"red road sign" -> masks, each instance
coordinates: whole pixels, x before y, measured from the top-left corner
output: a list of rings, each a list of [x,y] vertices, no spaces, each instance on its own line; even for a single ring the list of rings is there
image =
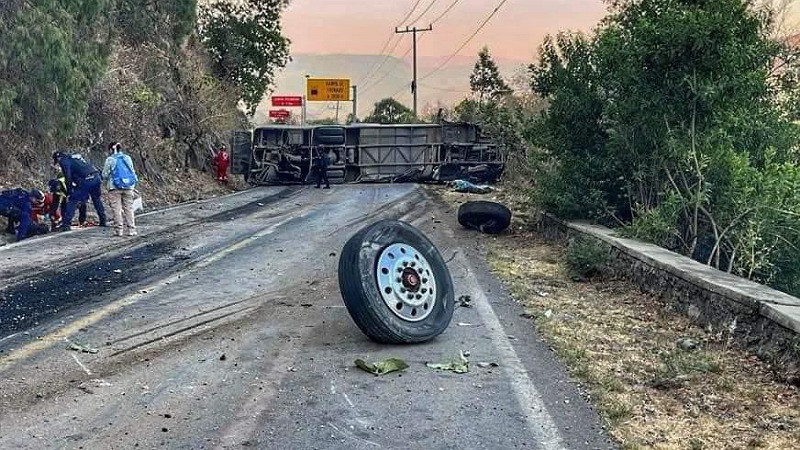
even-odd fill
[[[272,96],[272,106],[277,107],[301,107],[303,103],[302,96]]]
[[[291,115],[290,111],[282,109],[280,110],[270,110],[269,113],[269,117],[273,119],[284,119],[282,120],[288,119]]]

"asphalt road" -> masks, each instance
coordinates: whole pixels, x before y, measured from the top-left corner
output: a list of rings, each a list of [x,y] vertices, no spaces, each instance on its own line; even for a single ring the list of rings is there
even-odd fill
[[[140,239],[116,241],[99,228],[0,247],[0,448],[138,448],[411,449],[610,448],[597,416],[514,303],[487,270],[475,235],[458,227],[454,214],[416,185],[358,185],[320,191],[303,187],[254,189],[232,196],[142,216]],[[347,239],[361,227],[381,218],[399,218],[422,229],[443,253],[453,276],[456,295],[471,295],[475,307],[457,309],[451,327],[433,342],[412,346],[388,346],[371,343],[352,322],[339,295],[336,271],[339,253]],[[354,359],[376,360],[387,357],[405,358],[410,369],[378,378],[354,368]],[[424,364],[452,359],[462,351],[470,352],[471,373],[461,374],[434,372]],[[74,343],[99,350],[94,354],[67,350]],[[497,367],[479,367],[478,362],[496,363]]]

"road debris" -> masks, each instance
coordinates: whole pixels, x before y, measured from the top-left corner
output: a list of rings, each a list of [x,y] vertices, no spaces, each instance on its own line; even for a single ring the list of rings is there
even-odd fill
[[[475,326],[474,324],[465,322],[459,322],[457,325],[461,327],[470,327]]]
[[[432,242],[418,229],[407,223],[394,220],[383,220],[363,228],[348,241],[340,254],[338,272],[339,287],[345,304],[352,319],[363,332],[374,341],[386,344],[413,344],[429,341],[444,332],[450,324],[455,306],[452,277],[441,254]]]
[[[98,349],[90,347],[89,346],[70,342],[67,348],[69,350],[83,353],[96,354],[100,351]]]
[[[458,221],[463,227],[477,230],[483,233],[492,234],[499,234],[510,226],[511,222],[512,214],[509,208],[502,204],[488,201],[471,201],[463,204],[459,207],[458,214]]]
[[[219,359],[221,361],[225,361],[227,359],[226,354],[222,354]]]
[[[472,308],[472,298],[468,295],[463,295],[459,297],[457,306],[467,308]]]
[[[499,364],[495,362],[480,362],[476,364],[480,368],[494,368],[499,367]]]
[[[683,350],[688,351],[696,350],[699,346],[699,342],[693,339],[684,337],[679,339],[676,344],[679,348]]]
[[[466,180],[456,180],[451,183],[451,185],[454,191],[462,193],[485,194],[489,193],[493,191],[493,187],[486,185],[477,185]]]
[[[469,373],[469,361],[466,356],[464,352],[460,352],[459,359],[444,363],[426,363],[426,366],[434,370],[449,371],[460,374]]]
[[[383,375],[397,371],[402,371],[408,368],[409,366],[404,360],[397,358],[389,358],[370,364],[361,359],[355,360],[355,365],[360,369],[369,373],[371,373],[377,376]]]
[[[113,273],[117,274],[121,274],[123,273],[122,270],[118,269],[114,269],[116,270],[113,270]]]

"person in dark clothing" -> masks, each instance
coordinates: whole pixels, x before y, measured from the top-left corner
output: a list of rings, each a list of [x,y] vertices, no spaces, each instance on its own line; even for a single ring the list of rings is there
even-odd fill
[[[102,177],[100,171],[80,155],[61,152],[55,152],[53,156],[54,164],[59,165],[64,176],[68,197],[67,205],[62,218],[61,231],[70,231],[72,220],[77,206],[91,199],[98,216],[101,228],[107,226],[105,211],[101,196]]]
[[[51,204],[50,215],[55,221],[54,223],[60,226],[63,222],[61,221],[66,212],[66,208],[68,203],[68,194],[65,179],[63,175],[56,179],[53,179],[48,182],[49,192],[53,197],[53,201]],[[86,224],[88,215],[86,202],[81,202],[78,208],[78,220],[80,225],[83,226]],[[54,226],[54,232],[57,227]]]
[[[0,195],[0,216],[6,217],[8,221],[7,231],[14,233],[15,224],[18,223],[15,234],[18,242],[19,241],[38,234],[43,234],[47,232],[47,227],[41,227],[31,221],[32,203],[38,201],[32,194],[22,189],[15,189],[1,192]]]
[[[328,152],[323,149],[318,155],[315,159],[316,181],[316,188],[320,188],[323,181],[325,182],[325,189],[330,189],[330,185],[328,177],[327,170],[330,164],[330,158]]]

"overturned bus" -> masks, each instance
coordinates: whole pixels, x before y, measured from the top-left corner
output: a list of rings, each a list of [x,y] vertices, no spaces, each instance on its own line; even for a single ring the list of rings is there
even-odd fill
[[[345,126],[290,126],[274,125],[257,128],[251,132],[234,132],[231,137],[232,161],[232,173],[243,175],[248,182],[255,185],[295,184],[309,182],[313,176],[313,160],[326,152],[330,158],[331,163],[327,171],[331,183],[378,182],[405,182],[450,181],[457,179],[465,179],[477,182],[493,182],[500,176],[504,167],[502,149],[482,136],[479,126],[472,124],[447,122],[439,124],[404,124],[400,125],[356,124]]]

